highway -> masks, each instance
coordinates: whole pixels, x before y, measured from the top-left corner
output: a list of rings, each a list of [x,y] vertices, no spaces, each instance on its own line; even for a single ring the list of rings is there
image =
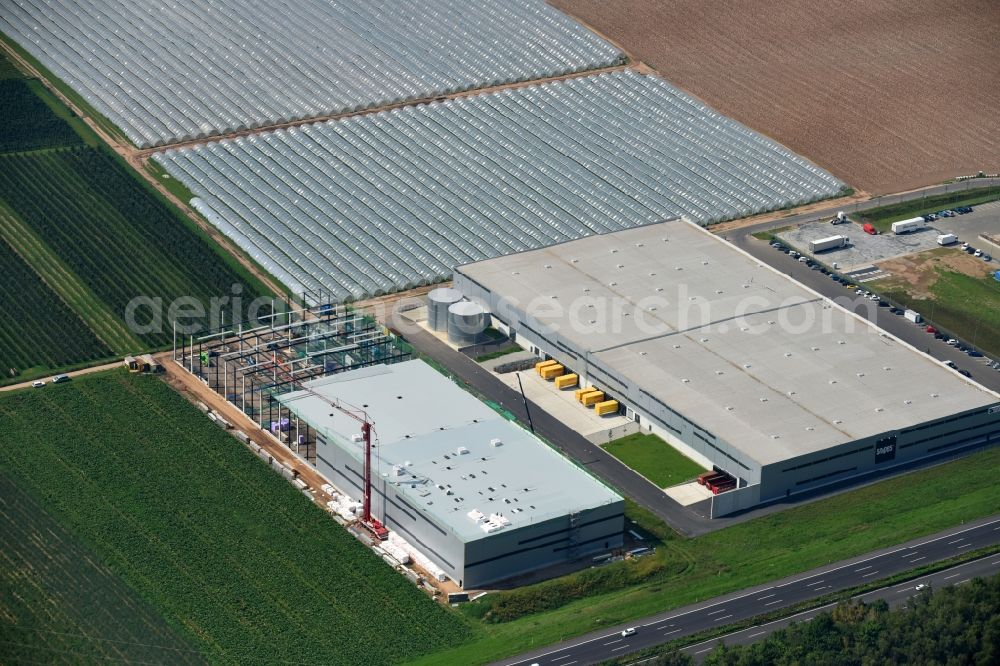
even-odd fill
[[[947,569],[899,584],[883,588],[853,597],[868,603],[881,599],[887,601],[892,608],[905,606],[907,600],[917,594],[916,585],[927,584],[934,588],[965,583],[975,577],[987,577],[1000,573],[1000,555],[995,554],[953,566]],[[805,622],[823,612],[831,609],[837,604],[831,603],[781,619],[747,628],[743,630],[685,647],[680,651],[694,657],[699,663],[721,642],[731,646],[748,644],[763,640],[772,633],[787,626],[793,622]]]
[[[907,571],[984,547],[1000,543],[1000,516],[994,516],[923,538],[816,569],[788,578],[640,619],[628,624],[605,629],[499,662],[500,666],[531,665],[580,666],[597,663],[717,627],[727,625]],[[994,555],[986,559],[985,569],[954,569],[934,582],[959,582],[975,572],[989,573],[1000,569],[1000,556]],[[892,600],[898,600],[907,595],[907,584],[886,589],[885,594]],[[734,640],[759,638],[753,631],[733,633]],[[621,630],[634,626],[636,633],[628,637],[621,637]],[[710,645],[702,644],[705,653],[719,640],[715,638]],[[768,624],[757,631],[770,631]]]

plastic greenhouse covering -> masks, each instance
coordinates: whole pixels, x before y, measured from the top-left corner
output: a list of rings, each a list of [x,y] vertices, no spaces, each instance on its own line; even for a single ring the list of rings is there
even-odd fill
[[[352,111],[472,89],[581,71],[614,64],[624,58],[620,51],[541,0],[504,0],[500,3],[457,0],[240,0],[5,0],[0,3],[0,28],[143,148],[295,120]]]
[[[327,288],[343,299],[358,298],[446,279],[456,265],[683,216],[702,225],[835,196],[844,185],[829,174],[772,141],[719,114],[656,77],[623,71],[572,79],[329,121],[158,153],[154,159],[193,191],[210,220],[291,287]]]

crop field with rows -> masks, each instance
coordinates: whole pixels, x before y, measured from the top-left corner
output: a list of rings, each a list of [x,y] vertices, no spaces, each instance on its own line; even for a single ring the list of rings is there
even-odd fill
[[[0,396],[0,417],[14,446],[0,447],[0,474],[13,479],[60,525],[93,552],[98,570],[113,572],[211,662],[238,663],[396,664],[418,655],[453,646],[469,637],[470,630],[462,619],[435,603],[341,528],[327,514],[253,456],[236,439],[210,425],[203,415],[158,378],[115,371],[82,377],[39,391],[19,391]],[[75,641],[76,649],[91,664],[103,648],[99,641]],[[20,639],[44,648],[50,638],[42,633],[26,633]],[[73,613],[57,600],[58,614]],[[105,581],[104,588],[122,588]]]
[[[0,472],[0,494],[4,499],[0,512],[0,559],[5,564],[0,569],[0,645],[6,663],[34,663],[83,662],[204,664],[203,657],[110,569],[99,562],[92,551],[66,530],[11,478]]]
[[[76,314],[72,312],[0,236],[0,264],[3,268],[4,287],[0,292],[0,312],[4,313],[0,321],[0,372],[4,378],[21,375],[28,369],[37,368],[43,371],[59,368],[66,365],[111,356],[111,350],[101,342]]]
[[[0,155],[0,197],[38,238],[123,322],[129,302],[137,296],[163,300],[164,304],[177,297],[193,297],[207,309],[211,298],[229,295],[234,284],[241,283],[240,275],[226,264],[222,257],[130,174],[127,169],[102,150],[84,147],[23,154]],[[145,345],[158,346],[169,342],[173,333],[166,319],[157,330],[135,336]],[[136,318],[140,324],[150,323],[148,309],[138,309]],[[241,293],[249,300],[255,295],[248,289]]]
[[[70,126],[57,116],[31,88],[28,81],[16,78],[0,79],[0,152],[22,151],[59,146],[77,145],[83,143],[82,138]]]

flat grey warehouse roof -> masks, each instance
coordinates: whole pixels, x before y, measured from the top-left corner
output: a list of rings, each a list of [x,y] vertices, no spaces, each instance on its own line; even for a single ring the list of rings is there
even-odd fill
[[[305,386],[329,399],[338,398],[366,411],[374,424],[379,443],[376,472],[411,502],[466,542],[485,537],[490,533],[469,514],[478,510],[486,519],[495,513],[504,515],[510,525],[498,529],[510,529],[622,500],[619,496],[523,429],[504,418],[425,363],[417,360],[389,365],[373,366],[309,382]],[[280,396],[279,401],[324,436],[362,460],[363,444],[351,441],[360,424],[310,393],[299,391]]]
[[[704,230],[684,220],[674,220],[463,266],[456,270],[517,310],[529,313],[527,323],[545,338],[575,348],[613,377],[639,387],[697,424],[736,446],[762,466],[858,439],[996,403],[998,396]],[[503,306],[490,308],[504,321]]]

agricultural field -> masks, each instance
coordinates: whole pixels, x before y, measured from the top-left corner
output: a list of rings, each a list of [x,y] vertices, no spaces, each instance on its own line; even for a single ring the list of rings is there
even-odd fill
[[[1000,103],[1000,47],[1000,12],[994,0],[918,0],[902,3],[891,0],[814,2],[810,0],[737,4],[685,0],[662,2],[655,0],[551,0],[554,4],[621,45],[634,57],[657,69],[665,78],[724,113],[773,138],[824,167],[854,187],[874,193],[894,192],[940,182],[958,175],[1000,171],[1000,133],[992,130]]]
[[[1000,461],[1000,449],[994,448],[934,467],[917,471],[691,539],[681,538],[649,513],[631,504],[626,514],[659,539],[656,555],[636,561],[642,569],[629,570],[633,563],[617,563],[506,592],[495,593],[460,608],[475,624],[475,638],[461,646],[414,660],[423,665],[481,664],[604,626],[608,626],[769,581],[1000,512],[1000,496],[995,491],[995,477]]]
[[[0,292],[0,312],[4,313],[0,321],[0,380],[24,381],[65,366],[109,357],[112,352],[87,326],[41,279],[21,258],[4,239],[0,237],[0,264],[3,268],[3,288]],[[0,208],[0,219],[4,214]]]
[[[604,450],[616,457],[629,467],[645,477],[662,489],[692,479],[705,470],[700,466],[678,452],[656,435],[639,433],[634,434],[615,440],[603,446]]]
[[[0,57],[0,198],[0,240],[4,257],[10,257],[10,273],[22,289],[8,291],[2,296],[11,314],[0,328],[0,383],[20,381],[116,354],[124,354],[165,345],[172,337],[169,306],[177,297],[189,297],[209,311],[214,297],[240,296],[246,305],[265,290],[237,261],[220,250],[132,172],[117,156],[100,146],[98,137],[37,80],[24,77],[6,58]],[[162,304],[162,325],[136,331],[127,325],[126,314],[131,300],[140,296]],[[139,324],[153,324],[151,307],[137,307],[134,319]],[[232,322],[231,308],[224,302],[219,309]],[[211,311],[190,321],[209,322]]]
[[[219,134],[451,94],[460,91],[555,76],[621,64],[621,51],[540,0],[511,0],[501,3],[470,3],[464,0],[428,0],[407,3],[388,13],[380,0],[355,0],[346,4],[292,0],[280,4],[226,0],[168,10],[150,1],[98,0],[82,4],[71,0],[25,0],[0,4],[0,30],[117,125],[136,146],[147,147]]]
[[[0,472],[0,495],[4,500],[0,510],[0,557],[4,563],[0,571],[0,638],[5,662],[11,664],[89,662],[198,664],[206,663],[201,653],[147,604],[86,546],[66,530],[10,477]]]
[[[111,626],[119,636],[151,626],[158,646],[185,646],[215,663],[397,664],[427,652],[451,647],[470,637],[467,623],[414,587],[229,435],[211,426],[200,412],[157,378],[115,371],[79,377],[67,384],[0,395],[0,419],[13,446],[0,447],[0,482],[20,488],[5,505],[3,521],[16,521],[16,511],[37,505],[41,510],[2,543],[4,561],[24,562],[4,575],[16,598],[1,596],[5,609],[20,620],[16,627],[0,626],[5,638],[15,634],[24,653],[72,649],[77,661],[94,663],[111,648],[94,633],[69,636],[63,618],[84,629]],[[95,589],[104,596],[96,607],[109,613],[125,604],[131,611],[116,617],[95,613],[83,619],[74,604],[84,589]],[[42,539],[47,557],[24,556],[24,541],[53,522],[58,526]],[[76,573],[93,574],[62,592],[57,582]],[[69,554],[83,551],[91,556],[76,562]],[[41,575],[26,576],[27,566]]]
[[[83,143],[82,139],[71,126],[58,117],[49,107],[32,89],[27,80],[16,78],[0,79],[0,132],[0,153],[32,150],[62,146],[78,145]]]
[[[837,196],[844,184],[807,161],[712,110],[657,77],[626,70],[552,82],[312,124],[160,152],[152,158],[198,198],[194,207],[292,289],[327,289],[340,300],[354,300],[448,279],[457,265],[683,216],[698,224],[706,224]]]

